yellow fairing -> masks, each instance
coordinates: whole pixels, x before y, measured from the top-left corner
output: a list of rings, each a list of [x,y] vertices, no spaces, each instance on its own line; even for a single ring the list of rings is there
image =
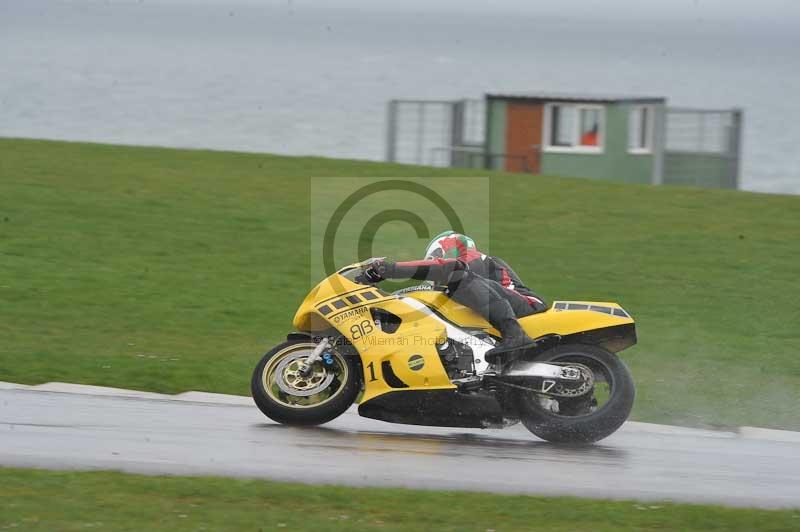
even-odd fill
[[[556,334],[562,336],[627,324],[633,324],[634,320],[616,303],[598,302],[556,301],[549,310],[519,319],[520,324],[529,336],[535,338],[550,334]],[[473,328],[480,328],[491,334],[500,335],[490,324],[479,315],[467,307],[455,302],[442,292],[430,290],[409,293],[408,296],[423,302],[460,327]]]
[[[315,287],[302,304],[294,319],[294,326],[300,331],[321,331],[333,327],[349,340],[359,352],[364,370],[365,391],[359,402],[365,402],[377,396],[392,391],[451,389],[456,387],[450,382],[435,345],[445,339],[445,327],[440,321],[413,308],[396,297],[381,292],[375,288],[354,283],[340,275],[334,274]],[[372,318],[370,308],[383,309],[397,316],[402,320],[396,331],[389,333],[379,329]]]
[[[491,334],[499,335],[499,332],[493,328],[485,319],[468,307],[454,301],[442,291],[434,290],[409,292],[406,297],[411,297],[424,303],[460,327],[484,329]]]
[[[548,311],[521,318],[519,322],[528,335],[534,338],[549,334],[555,334],[563,336],[623,325],[633,324],[634,320],[616,303],[604,302],[592,302],[556,301]],[[584,310],[583,306],[590,307]]]

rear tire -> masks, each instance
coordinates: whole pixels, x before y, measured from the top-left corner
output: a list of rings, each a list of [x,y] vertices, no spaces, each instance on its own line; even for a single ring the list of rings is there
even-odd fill
[[[292,374],[292,366],[306,359],[317,344],[310,340],[290,340],[276,346],[264,355],[254,370],[251,381],[251,390],[254,401],[263,414],[279,423],[289,425],[318,425],[331,421],[346,411],[353,403],[361,389],[361,380],[359,368],[354,356],[344,354],[332,348],[327,350],[331,355],[331,365],[321,361],[314,364],[315,376],[307,382],[299,382]],[[277,379],[284,379],[281,385],[277,384]],[[318,385],[313,382],[314,377],[320,381]],[[307,396],[318,388],[318,392]],[[328,386],[322,386],[329,380]]]
[[[614,354],[598,346],[572,344],[555,347],[536,357],[535,361],[546,362],[574,362],[589,366],[597,378],[602,372],[610,390],[607,402],[597,407],[593,397],[580,397],[572,399],[560,399],[559,414],[545,408],[539,400],[542,395],[526,391],[516,391],[513,395],[513,400],[522,422],[529,431],[542,439],[556,443],[589,443],[598,441],[612,434],[627,420],[633,406],[635,395],[635,386],[630,372],[625,364]]]

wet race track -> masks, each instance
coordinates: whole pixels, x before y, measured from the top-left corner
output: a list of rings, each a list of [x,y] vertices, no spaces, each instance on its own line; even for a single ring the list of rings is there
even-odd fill
[[[177,400],[149,393],[138,397],[59,392],[8,387],[0,390],[0,465],[60,469],[111,469],[137,473],[253,477],[321,484],[456,489],[496,492],[721,503],[731,505],[771,507],[800,507],[800,439],[787,432],[784,437],[765,436],[758,431],[735,433],[697,430],[633,423],[596,445],[570,448],[541,442],[519,425],[503,430],[446,429],[397,425],[361,418],[352,410],[331,423],[319,428],[294,428],[278,425],[265,418],[248,399],[189,392]]]

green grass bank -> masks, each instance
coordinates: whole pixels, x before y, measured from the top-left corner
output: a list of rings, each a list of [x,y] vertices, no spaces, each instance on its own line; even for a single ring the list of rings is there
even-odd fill
[[[105,472],[72,473],[11,469],[0,469],[0,528],[18,530],[68,531],[93,529],[115,531],[177,531],[362,530],[386,531],[420,530],[500,532],[518,530],[557,531],[591,530],[602,531],[638,530],[731,531],[773,531],[796,530],[800,515],[797,510],[773,511],[664,503],[640,503],[628,501],[592,501],[577,499],[375,488],[349,488],[214,478],[151,477]]]
[[[290,331],[292,314],[309,288],[309,176],[429,176],[490,175],[474,171],[426,168],[331,159],[7,139],[0,139],[0,380],[33,383],[57,380],[173,393],[190,389],[246,395],[250,373],[260,354]],[[623,354],[638,385],[635,420],[708,426],[745,424],[800,429],[796,406],[800,401],[800,197],[667,187],[636,186],[566,178],[491,174],[491,250],[511,263],[527,283],[549,298],[618,301],[637,318],[640,344]],[[385,242],[384,254],[402,256],[411,252]]]

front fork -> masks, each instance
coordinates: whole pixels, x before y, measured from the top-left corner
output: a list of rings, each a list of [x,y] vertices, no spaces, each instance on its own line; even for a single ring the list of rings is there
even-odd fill
[[[330,345],[327,337],[323,337],[314,349],[311,354],[300,366],[298,371],[302,376],[306,377],[311,373],[313,365],[322,358],[322,354]]]

